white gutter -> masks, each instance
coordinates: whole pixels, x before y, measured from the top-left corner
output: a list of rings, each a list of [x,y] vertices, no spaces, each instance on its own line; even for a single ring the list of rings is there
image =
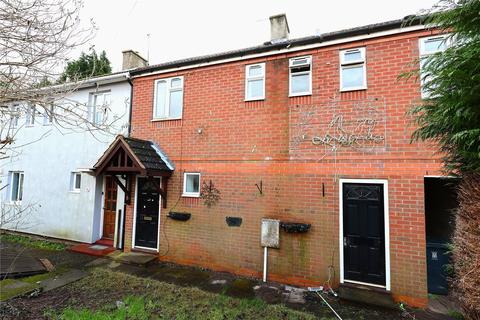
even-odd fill
[[[380,37],[405,33],[415,31],[428,29],[428,27],[424,25],[419,25],[402,28],[400,28],[363,35],[350,37],[301,46],[297,46],[290,48],[286,48],[274,51],[265,52],[263,53],[249,54],[233,58],[224,59],[190,65],[179,67],[174,67],[167,69],[143,73],[139,75],[135,75],[131,77],[132,79],[142,77],[159,74],[169,73],[172,72],[191,69],[208,66],[244,60],[277,55],[324,47],[358,41],[367,40]]]

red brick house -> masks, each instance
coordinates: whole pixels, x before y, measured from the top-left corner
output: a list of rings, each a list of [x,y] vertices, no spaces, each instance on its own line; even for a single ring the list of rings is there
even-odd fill
[[[280,220],[279,248],[268,251],[268,278],[274,281],[305,286],[323,285],[328,279],[333,287],[346,284],[373,287],[413,306],[425,306],[427,302],[427,201],[435,202],[426,196],[428,181],[441,181],[441,162],[434,146],[409,141],[414,127],[406,113],[413,104],[422,98],[419,82],[398,80],[398,75],[409,69],[408,64],[423,55],[441,50],[443,38],[416,20],[405,26],[404,19],[315,36],[289,40],[286,17],[272,17],[272,40],[256,47],[145,67],[132,71],[133,95],[131,122],[131,138],[118,138],[94,167],[97,175],[122,175],[127,180],[117,181],[129,194],[122,216],[123,249],[157,253],[160,260],[198,266],[261,278],[263,269],[263,250],[260,244],[261,222],[263,218]],[[439,199],[441,191],[436,190],[432,199]]]

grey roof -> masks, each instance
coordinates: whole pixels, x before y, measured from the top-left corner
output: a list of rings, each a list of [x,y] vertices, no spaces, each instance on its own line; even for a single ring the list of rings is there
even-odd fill
[[[408,16],[401,19],[395,20],[358,27],[312,36],[310,36],[277,42],[268,41],[261,45],[242,49],[235,50],[219,53],[189,58],[143,67],[137,68],[130,71],[131,76],[139,75],[144,73],[153,72],[166,69],[182,67],[200,63],[204,63],[231,58],[240,57],[247,55],[267,52],[305,45],[325,42],[339,39],[385,31],[403,27],[422,25],[427,17],[423,16]]]
[[[125,137],[124,139],[132,151],[145,167],[146,170],[166,171],[170,172],[173,171],[169,166],[162,158],[155,148],[154,144],[150,141],[143,140],[134,138],[129,138]]]

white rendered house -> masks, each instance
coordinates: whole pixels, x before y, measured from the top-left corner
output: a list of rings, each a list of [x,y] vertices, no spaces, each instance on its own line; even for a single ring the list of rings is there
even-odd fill
[[[105,181],[105,177],[96,177],[89,171],[118,134],[128,136],[131,101],[131,89],[128,70],[104,76],[92,78],[84,81],[74,90],[65,95],[61,100],[71,104],[73,102],[85,107],[88,113],[87,118],[94,125],[109,122],[108,130],[91,130],[66,128],[43,112],[34,109],[16,120],[15,125],[20,127],[14,141],[14,155],[0,161],[1,183],[1,207],[6,216],[22,211],[14,222],[2,223],[1,227],[4,229],[69,240],[92,243],[102,238],[113,240],[116,246],[122,245],[116,235],[123,222],[123,191],[110,181]],[[124,69],[145,65],[146,61],[131,50],[124,53]],[[118,201],[106,201],[107,191],[109,200],[116,196]],[[131,61],[125,66],[126,59]]]

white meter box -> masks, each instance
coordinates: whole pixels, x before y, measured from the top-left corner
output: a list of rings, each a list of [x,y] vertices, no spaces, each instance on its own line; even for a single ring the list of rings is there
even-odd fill
[[[262,219],[261,230],[261,246],[266,247],[275,248],[279,248],[279,228],[280,222],[279,220],[269,219]]]

